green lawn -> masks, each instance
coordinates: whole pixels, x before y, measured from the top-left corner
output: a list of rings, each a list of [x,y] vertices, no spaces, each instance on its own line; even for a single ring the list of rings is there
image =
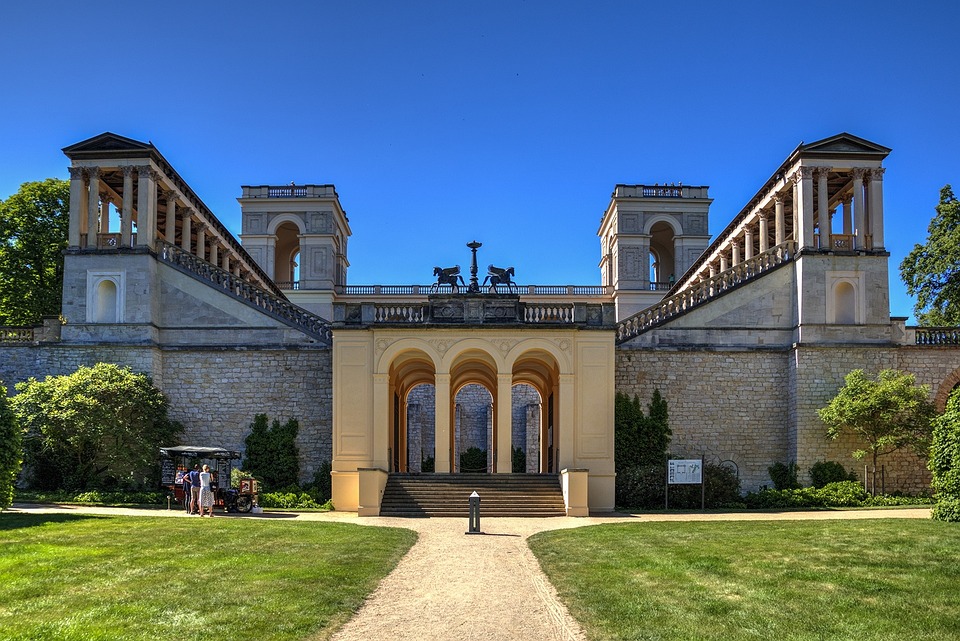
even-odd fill
[[[903,640],[943,641],[960,639],[960,526],[932,521],[890,519],[853,521],[648,523],[607,525],[541,533],[531,538],[529,543],[572,615],[582,623],[590,639],[707,640]]]
[[[416,540],[416,533],[407,530],[327,523],[231,518],[112,517],[69,515],[27,515],[0,513],[0,640],[120,640],[181,641],[219,639],[282,640],[323,639],[346,621]]]

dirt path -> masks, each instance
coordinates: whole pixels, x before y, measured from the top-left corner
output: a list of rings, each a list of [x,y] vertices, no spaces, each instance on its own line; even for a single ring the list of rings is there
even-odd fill
[[[482,640],[487,641],[533,639],[555,641],[578,641],[585,638],[578,624],[572,619],[526,544],[526,539],[536,532],[617,522],[732,520],[827,520],[893,518],[929,518],[929,508],[908,509],[793,512],[622,515],[601,517],[536,519],[490,518],[481,520],[483,535],[466,535],[467,519],[445,518],[424,519],[360,518],[350,513],[270,513],[227,518],[262,518],[356,523],[360,525],[405,527],[419,532],[418,542],[370,596],[359,612],[333,637],[335,641],[430,639]],[[179,511],[63,506],[17,506],[12,511],[43,513],[87,513],[191,518]]]

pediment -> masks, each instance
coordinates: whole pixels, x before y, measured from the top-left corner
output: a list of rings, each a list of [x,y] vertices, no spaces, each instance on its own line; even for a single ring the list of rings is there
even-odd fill
[[[148,152],[154,149],[152,144],[138,141],[109,132],[104,133],[66,147],[62,151],[69,157],[80,154],[87,155],[92,153],[103,152],[113,153],[118,152]]]
[[[891,149],[847,133],[843,133],[808,144],[801,145],[801,151],[804,155],[815,154],[831,154],[876,155],[885,156],[889,154]]]

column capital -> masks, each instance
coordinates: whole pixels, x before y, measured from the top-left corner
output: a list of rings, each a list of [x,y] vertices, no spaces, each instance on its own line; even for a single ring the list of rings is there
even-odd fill
[[[132,165],[125,165],[120,169],[122,169],[122,173],[124,177],[132,177],[136,167]]]
[[[147,165],[142,165],[136,167],[139,178],[148,178],[154,180],[158,180],[159,174],[151,166]]]
[[[84,167],[69,166],[68,170],[70,174],[71,180],[82,180],[86,175],[86,171]]]
[[[181,208],[181,212],[185,220],[190,219],[195,212],[192,208],[188,207],[183,207],[185,208]]]
[[[808,166],[800,166],[794,174],[793,178],[796,183],[800,183],[802,180],[811,179],[813,178],[814,171],[814,167]]]
[[[767,221],[770,214],[770,212],[766,210],[762,209],[758,210],[757,211],[757,216],[759,220],[763,221]]]
[[[827,178],[829,174],[832,169],[831,167],[815,167],[815,172],[818,178]]]
[[[100,167],[98,166],[86,167],[86,173],[89,178],[99,178],[100,172]]]
[[[783,204],[785,199],[783,195],[779,193],[777,193],[773,195],[772,200],[774,201],[775,205],[781,205]]]
[[[884,172],[885,172],[885,168],[879,167],[881,168],[874,168],[870,170],[870,176],[871,180],[882,181]]]
[[[851,169],[851,173],[852,177],[856,180],[862,180],[865,176],[869,170],[868,168],[860,167],[855,167]]]
[[[162,191],[162,197],[167,201],[175,201],[177,196],[177,191],[170,189],[172,190],[166,190]]]

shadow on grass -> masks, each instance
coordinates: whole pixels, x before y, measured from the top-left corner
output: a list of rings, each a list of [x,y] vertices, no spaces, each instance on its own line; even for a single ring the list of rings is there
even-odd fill
[[[85,520],[106,518],[100,515],[82,514],[53,514],[45,513],[31,514],[11,512],[0,513],[0,531],[20,529],[45,525],[74,522]]]

